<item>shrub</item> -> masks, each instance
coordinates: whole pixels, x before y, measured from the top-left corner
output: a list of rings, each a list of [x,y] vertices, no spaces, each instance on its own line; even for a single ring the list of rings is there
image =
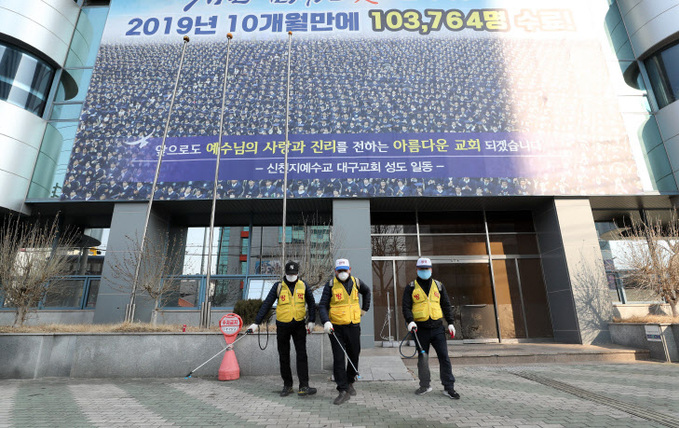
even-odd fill
[[[246,328],[251,324],[255,322],[256,316],[262,304],[262,299],[249,299],[247,300],[240,300],[236,302],[233,312],[240,316],[242,318],[244,325],[243,327]],[[270,310],[267,314],[263,321],[266,321],[272,314],[273,310]]]

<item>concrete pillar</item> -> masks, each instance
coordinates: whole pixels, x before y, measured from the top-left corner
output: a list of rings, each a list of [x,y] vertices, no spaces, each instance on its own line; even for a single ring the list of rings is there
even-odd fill
[[[333,231],[338,247],[335,253],[335,258],[347,258],[350,262],[352,270],[352,275],[360,279],[372,289],[372,258],[370,231],[370,200],[334,199],[333,204]],[[361,346],[365,348],[374,348],[374,313],[371,302],[371,310],[361,319]]]
[[[590,204],[588,199],[556,199],[535,211],[534,216],[542,260],[544,276],[555,340],[558,342],[587,344],[610,343],[610,336],[607,323],[611,320],[613,309],[603,262]]]
[[[147,203],[119,203],[115,205],[99,289],[93,323],[115,323],[124,321],[126,306],[129,302],[131,294],[131,280],[116,274],[115,264],[128,263],[127,270],[134,272],[134,266],[129,266],[134,261],[134,257],[127,256],[136,243],[140,244],[142,236],[147,207]],[[149,245],[153,247],[166,245],[169,221],[163,216],[152,210],[146,237]],[[137,290],[135,321],[150,322],[153,303],[143,292]]]

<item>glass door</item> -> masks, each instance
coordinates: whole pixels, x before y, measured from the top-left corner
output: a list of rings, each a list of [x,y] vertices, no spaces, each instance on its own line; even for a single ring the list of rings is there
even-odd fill
[[[498,342],[498,336],[489,265],[487,260],[479,259],[460,262],[448,262],[434,261],[433,277],[442,282],[451,301],[457,333],[455,339],[467,342]],[[375,340],[387,340],[390,335],[399,342],[406,334],[406,324],[402,314],[401,305],[406,285],[416,278],[415,260],[392,260],[373,260],[373,294],[375,314]]]
[[[391,336],[396,341],[402,340],[407,332],[401,306],[406,285],[415,278],[415,262],[398,259],[390,260],[373,260],[373,291],[372,296],[373,300],[375,331],[375,341],[388,341]]]
[[[498,340],[498,335],[495,310],[489,265],[487,260],[480,260],[449,263],[434,263],[433,276],[443,283],[450,298],[455,320],[455,326],[457,333],[455,339],[470,343],[477,342],[494,342]]]

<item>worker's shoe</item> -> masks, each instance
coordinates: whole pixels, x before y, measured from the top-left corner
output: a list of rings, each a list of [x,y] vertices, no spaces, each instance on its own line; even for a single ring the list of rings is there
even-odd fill
[[[307,387],[301,387],[298,392],[298,396],[303,396],[312,395],[316,394],[317,390],[318,389],[314,388],[306,386]]]
[[[350,396],[356,396],[356,391],[354,387],[353,388],[353,384],[349,384],[348,387],[347,392],[348,392]]]
[[[281,390],[279,394],[281,397],[285,397],[289,395],[294,392],[292,387],[284,386],[282,390]]]
[[[427,387],[422,386],[416,390],[415,393],[417,395],[423,395],[427,393],[432,391],[432,387],[431,386],[427,386]]]
[[[338,397],[334,400],[333,404],[338,405],[340,405],[346,402],[350,399],[350,394],[346,391],[340,391]]]
[[[442,393],[452,399],[460,399],[460,395],[453,389],[445,389]]]

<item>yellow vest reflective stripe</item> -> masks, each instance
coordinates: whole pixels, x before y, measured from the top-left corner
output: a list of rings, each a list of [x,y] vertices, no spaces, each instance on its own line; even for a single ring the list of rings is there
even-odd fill
[[[428,297],[416,279],[412,284],[414,288],[412,294],[412,309],[413,317],[416,322],[426,321],[430,318],[433,320],[437,320],[443,317],[440,301],[441,296],[438,283],[433,279]]]
[[[306,313],[305,291],[306,289],[304,282],[300,280],[298,280],[295,285],[293,294],[290,292],[290,288],[286,284],[282,283],[280,285],[280,290],[278,296],[278,302],[276,312],[276,320],[282,322],[291,322],[292,320],[301,321],[305,319]]]
[[[353,282],[351,294],[348,296],[345,286],[335,277],[333,281],[332,294],[330,305],[329,316],[331,323],[338,325],[359,324],[361,316],[361,308],[359,302],[359,293],[358,280],[352,276],[351,281]]]

